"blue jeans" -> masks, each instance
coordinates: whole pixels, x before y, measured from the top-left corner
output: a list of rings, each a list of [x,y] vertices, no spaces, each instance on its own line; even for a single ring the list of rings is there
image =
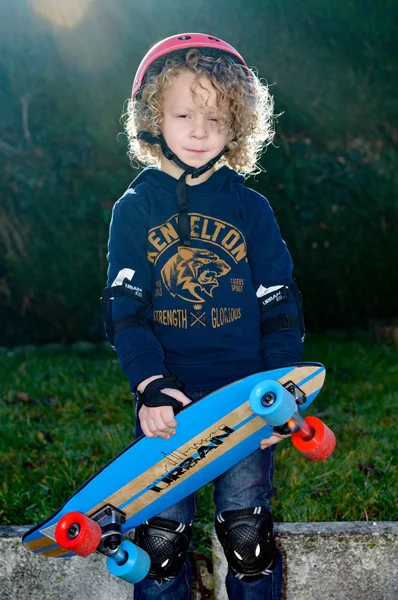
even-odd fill
[[[226,511],[244,509],[260,506],[270,509],[270,503],[273,493],[273,447],[263,450],[257,450],[214,480],[214,501],[216,514]],[[186,557],[183,567],[177,576],[167,581],[158,581],[147,578],[134,585],[134,600],[192,600],[192,575],[189,559]],[[282,556],[278,549],[278,565],[271,575],[252,582],[245,582],[237,579],[229,570],[226,579],[226,587],[229,600],[282,600]],[[193,520],[196,510],[196,495],[192,494],[158,515],[163,518],[190,524]],[[200,392],[189,395],[194,400],[198,400],[210,392]],[[141,431],[138,419],[136,419],[136,435],[141,435]]]

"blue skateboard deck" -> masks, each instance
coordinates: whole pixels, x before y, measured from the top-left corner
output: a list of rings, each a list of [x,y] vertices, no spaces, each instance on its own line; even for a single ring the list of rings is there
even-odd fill
[[[72,511],[78,511],[90,516],[108,504],[124,513],[125,521],[120,529],[123,534],[169,507],[209,482],[257,449],[261,440],[272,435],[273,428],[252,410],[249,403],[249,397],[253,389],[264,380],[274,380],[283,385],[293,382],[304,395],[304,402],[299,408],[301,412],[310,405],[320,391],[325,379],[325,368],[320,363],[301,363],[296,365],[254,374],[220,389],[202,399],[187,406],[177,417],[176,435],[167,440],[142,436],[129,445],[90,478],[51,516],[27,532],[22,541],[26,548],[42,556],[63,558],[74,556],[72,552],[58,545],[55,540],[55,528],[61,517]]]

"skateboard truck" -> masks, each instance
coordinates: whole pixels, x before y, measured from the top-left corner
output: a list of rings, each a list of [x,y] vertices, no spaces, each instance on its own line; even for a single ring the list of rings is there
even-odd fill
[[[89,517],[100,525],[102,534],[100,543],[97,550],[107,556],[114,556],[117,552],[120,546],[122,540],[121,525],[126,522],[125,514],[121,511],[109,504],[103,507],[91,515]]]
[[[105,505],[89,517],[83,513],[76,511],[64,514],[58,522],[55,531],[55,539],[59,545],[80,556],[87,556],[97,551],[105,555],[108,569],[112,574],[131,583],[135,583],[142,580],[148,573],[150,568],[150,559],[147,553],[129,540],[123,539],[120,526],[125,523],[126,517],[124,513],[111,505]]]
[[[283,385],[288,392],[292,394],[295,400],[297,405],[301,405],[305,403],[307,399],[306,395],[305,394],[294,382],[290,381]]]
[[[292,442],[295,448],[311,460],[323,460],[333,453],[336,442],[333,432],[317,417],[302,417],[299,408],[307,402],[307,396],[300,388],[291,381],[282,384],[274,380],[264,380],[257,384],[253,389],[250,395],[249,402],[254,413],[263,418],[266,423],[272,427],[274,431],[283,435],[292,434]]]
[[[294,397],[297,407],[295,412],[286,424],[279,427],[273,427],[277,432],[285,436],[286,434],[300,432],[300,436],[305,442],[313,439],[315,433],[313,428],[311,428],[302,416],[298,408],[305,403],[307,399],[305,394],[294,382],[290,381],[282,386]]]

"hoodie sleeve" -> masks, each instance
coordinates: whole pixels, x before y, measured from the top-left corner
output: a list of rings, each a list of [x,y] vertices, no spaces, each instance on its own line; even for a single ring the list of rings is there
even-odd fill
[[[272,209],[266,199],[255,191],[245,189],[251,194],[247,199],[249,214],[248,241],[248,258],[251,268],[253,284],[259,298],[265,292],[272,294],[272,288],[278,289],[282,286],[288,288],[295,288],[299,301],[301,297],[292,276],[293,266],[290,254],[282,237]],[[285,328],[263,334],[262,341],[262,349],[265,361],[265,369],[274,369],[302,361],[303,346],[302,333],[298,328]],[[295,301],[287,301],[274,304],[262,313],[262,323],[266,319],[282,317],[286,314],[294,323],[299,323],[302,319],[300,314],[301,308]]]
[[[114,205],[110,227],[108,246],[108,286],[112,286],[117,279],[122,279],[126,273],[131,280],[131,284],[140,287],[151,295],[151,269],[146,257],[147,247],[147,233],[148,211],[145,197],[130,188],[121,199]],[[122,369],[128,379],[132,391],[143,380],[151,376],[167,372],[164,360],[164,352],[162,346],[150,327],[143,326],[127,327],[116,333],[115,338],[115,346]],[[117,297],[112,302],[112,317],[114,321],[126,317],[135,315],[143,306],[139,300],[131,297]],[[151,306],[146,306],[149,311]]]

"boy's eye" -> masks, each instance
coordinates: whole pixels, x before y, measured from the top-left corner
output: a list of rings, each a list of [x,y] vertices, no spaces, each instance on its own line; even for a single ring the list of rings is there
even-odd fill
[[[186,118],[190,115],[184,114],[180,114],[182,115],[177,115],[177,118]]]

